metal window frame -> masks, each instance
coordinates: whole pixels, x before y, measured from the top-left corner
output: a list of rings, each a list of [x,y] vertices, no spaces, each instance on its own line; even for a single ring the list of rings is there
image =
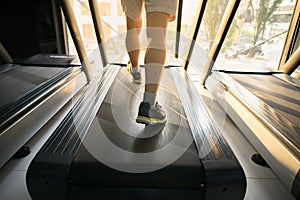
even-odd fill
[[[178,58],[179,57],[178,52],[179,54],[179,47],[180,41],[181,29],[182,13],[183,4],[183,0],[179,0],[178,4],[177,21],[176,33],[175,50],[175,58]]]
[[[207,4],[207,0],[202,0],[200,4],[199,5],[197,12],[197,16],[196,23],[194,23],[194,27],[191,29],[195,31],[192,32],[192,41],[191,41],[187,56],[187,57],[184,61],[183,65],[185,70],[187,70],[188,69],[189,61],[191,57],[194,47],[199,31],[203,16],[204,16],[205,9]]]
[[[12,57],[10,55],[3,45],[2,44],[0,41],[0,62],[7,63],[12,63],[13,61]]]
[[[290,75],[299,67],[300,63],[300,47],[298,47],[296,51],[291,55],[287,61],[288,62],[286,62],[281,66],[281,70],[286,74]]]
[[[103,66],[104,67],[108,64],[107,60],[106,53],[104,45],[104,37],[102,25],[101,17],[99,9],[97,2],[97,0],[89,0],[89,4],[91,12],[94,25],[94,27],[98,43],[101,57]]]
[[[223,44],[229,29],[231,25],[241,0],[230,0],[227,5],[219,27],[217,33],[217,34],[213,42],[211,49],[209,53],[209,58],[205,65],[203,81],[203,83],[201,84],[205,84],[206,80],[211,73],[214,63],[218,55]]]
[[[300,31],[299,32],[300,24],[300,1],[298,0],[297,0],[295,6],[290,25],[288,31],[287,35],[282,54],[280,60],[278,68],[282,72],[290,75],[297,67],[297,62],[299,66],[299,47],[294,53],[293,51],[295,47],[295,42]]]
[[[74,42],[82,67],[83,70],[86,76],[87,82],[90,83],[92,79],[92,75],[86,51],[84,46],[82,37],[80,33],[78,25],[70,0],[60,0],[59,4],[62,10],[66,21],[68,26],[69,26],[70,32]]]
[[[54,22],[55,35],[56,41],[57,53],[62,54],[68,54],[69,50],[66,34],[66,23],[63,14],[60,9],[60,6],[56,0],[51,0],[53,20]]]

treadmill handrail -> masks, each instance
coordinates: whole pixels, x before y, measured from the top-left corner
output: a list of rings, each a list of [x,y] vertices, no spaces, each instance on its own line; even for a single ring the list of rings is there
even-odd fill
[[[89,3],[90,7],[95,30],[98,43],[99,47],[99,49],[103,66],[104,67],[108,64],[106,55],[105,46],[103,45],[104,39],[104,35],[103,31],[101,18],[100,13],[97,2],[97,0],[89,0]]]
[[[83,40],[81,36],[76,18],[70,2],[70,0],[60,0],[61,7],[63,11],[65,18],[70,30],[71,35],[74,41],[75,46],[78,53],[78,55],[82,65],[82,68],[86,76],[88,84],[89,83],[90,83],[92,79],[92,71],[91,71],[87,55],[86,51],[84,47]]]
[[[177,20],[176,35],[175,57],[178,58],[179,48],[180,41],[181,29],[182,12],[183,2],[183,0],[179,0],[178,7],[177,16]]]
[[[207,0],[202,0],[201,3],[202,4],[199,4],[197,17],[196,22],[193,28],[195,30],[192,33],[192,38],[189,49],[187,56],[183,65],[185,70],[187,70],[188,69],[189,61],[191,58],[191,57],[194,47],[198,34],[202,20],[202,19],[204,15],[205,10],[207,2]]]
[[[300,47],[298,47],[296,51],[291,55],[287,62],[282,65],[280,69],[285,73],[290,75],[291,74],[300,66]]]
[[[13,61],[12,57],[11,57],[5,48],[0,41],[0,61],[1,61],[6,64],[7,63],[12,63]]]
[[[219,27],[214,41],[213,42],[211,49],[209,53],[209,58],[211,59],[208,59],[205,65],[203,83],[205,86],[205,82],[208,77],[211,73],[214,63],[217,57],[225,39],[235,15],[240,3],[240,0],[230,0],[227,5]]]

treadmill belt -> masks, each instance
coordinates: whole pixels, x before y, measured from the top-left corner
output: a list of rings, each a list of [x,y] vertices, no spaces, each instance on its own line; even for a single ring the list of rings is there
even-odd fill
[[[300,142],[299,132],[300,116],[300,88],[286,82],[271,75],[254,75],[228,74],[232,79],[242,86],[239,87],[233,86],[237,88],[233,90],[242,100],[259,118],[271,128],[276,136],[299,160],[300,157],[299,150]]]
[[[0,131],[4,130],[13,123],[21,116],[35,106],[40,101],[47,96],[51,95],[58,85],[66,81],[73,76],[79,72],[79,68],[70,67],[66,68],[58,67],[27,66],[17,65],[13,65],[0,73],[0,90],[1,94],[0,103]]]
[[[40,53],[42,54],[37,54],[32,56],[28,58],[17,61],[14,62],[17,62],[18,64],[25,65],[50,66],[63,67],[78,66],[82,65],[76,60],[76,56],[75,55],[57,54],[46,54]]]
[[[160,200],[167,199],[217,199],[221,198],[228,199],[243,199],[246,188],[246,179],[241,167],[228,146],[223,149],[218,149],[226,144],[220,135],[213,148],[203,160],[199,156],[199,149],[194,140],[194,133],[191,132],[190,123],[187,116],[175,83],[176,78],[170,68],[166,68],[159,90],[158,101],[166,111],[167,121],[165,125],[150,125],[146,126],[135,122],[139,105],[142,100],[144,89],[144,84],[133,84],[131,76],[127,69],[114,65],[105,68],[100,77],[96,78],[75,105],[73,109],[55,131],[31,163],[26,176],[28,189],[33,199],[63,199],[67,198],[74,199],[156,199]],[[208,137],[213,131],[206,127],[205,131]],[[227,150],[230,157],[223,156],[222,150]],[[201,120],[202,115],[195,115],[197,120]],[[189,110],[198,106],[191,104]]]
[[[253,75],[245,74],[247,75],[239,74],[229,74],[230,76],[241,84],[263,101],[270,106],[280,113],[296,125],[300,125],[300,89],[277,78],[273,76],[269,75]]]
[[[144,86],[132,83],[131,78],[126,69],[123,68],[105,98],[85,138],[85,140],[73,162],[72,169],[72,179],[74,183],[90,185],[114,186],[164,188],[200,189],[199,185],[204,184],[202,166],[196,150],[184,111],[179,99],[178,94],[170,73],[165,73],[164,82],[162,82],[158,100],[161,105],[165,108],[167,115],[167,122],[165,127],[159,125],[147,126],[135,123],[139,104],[143,95]],[[184,149],[177,156],[175,152],[178,148]],[[119,153],[115,155],[113,151],[118,151]]]
[[[31,90],[36,86],[44,82],[65,70],[64,68],[54,67],[49,68],[45,67],[39,67],[21,66],[17,66],[9,70],[4,72],[0,74],[0,89],[1,93],[0,104],[0,108],[4,106],[9,103],[16,101]]]

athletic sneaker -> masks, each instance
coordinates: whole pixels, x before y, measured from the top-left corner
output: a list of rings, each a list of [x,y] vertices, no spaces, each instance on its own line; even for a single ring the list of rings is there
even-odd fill
[[[149,103],[141,102],[139,109],[138,115],[135,122],[145,124],[147,125],[162,124],[166,122],[166,116],[165,112],[161,106],[157,103],[151,107]]]
[[[141,82],[141,72],[131,72],[131,74],[133,78],[133,82],[137,84],[140,84]]]
[[[140,84],[141,82],[141,71],[137,72],[133,72],[132,70],[132,66],[130,62],[129,62],[127,66],[128,71],[130,72],[133,78],[133,82],[137,84]]]

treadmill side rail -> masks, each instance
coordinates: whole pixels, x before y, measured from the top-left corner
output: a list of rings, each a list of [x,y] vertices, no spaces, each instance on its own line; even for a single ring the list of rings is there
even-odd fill
[[[206,199],[210,200],[223,199],[244,199],[245,194],[247,185],[245,175],[242,168],[238,162],[234,160],[204,160],[203,164],[206,174]]]
[[[1,152],[0,159],[0,166],[3,166],[13,155],[20,148],[52,117],[73,97],[73,95],[77,93],[85,83],[85,82],[80,81],[84,79],[83,73],[75,72],[76,74],[71,74],[64,79],[58,81],[54,83],[51,87],[39,94],[36,98],[29,102],[30,106],[24,111],[25,108],[22,108],[23,110],[17,112],[15,117],[12,121],[7,123],[6,127],[0,127],[0,129],[3,128],[3,130],[0,134],[0,148]]]
[[[40,150],[31,163],[26,174],[26,180],[28,189],[30,194],[33,199],[52,199],[69,199],[72,180],[69,175],[73,160],[77,152],[80,143],[83,138],[87,128],[91,122],[93,110],[96,109],[97,105],[101,103],[115,75],[119,68],[113,66],[105,68],[100,76],[93,81],[86,89],[82,96],[76,102],[72,109]],[[82,126],[77,126],[78,124],[82,124]]]
[[[222,135],[221,131],[216,124],[210,113],[208,111],[204,101],[188,76],[182,69],[177,68],[175,69],[171,69],[176,85],[180,94],[181,100],[189,121],[191,129],[204,169],[206,182],[205,186],[206,190],[206,199],[212,200],[219,199],[243,199],[246,192],[246,179],[245,174],[236,157]]]
[[[55,154],[49,155],[42,153],[43,154],[38,154],[31,164],[30,169],[27,173],[27,180],[28,190],[33,200],[34,199],[55,199],[60,200],[68,199],[70,187],[70,182],[68,174],[72,161],[74,156],[70,155],[59,155]]]

